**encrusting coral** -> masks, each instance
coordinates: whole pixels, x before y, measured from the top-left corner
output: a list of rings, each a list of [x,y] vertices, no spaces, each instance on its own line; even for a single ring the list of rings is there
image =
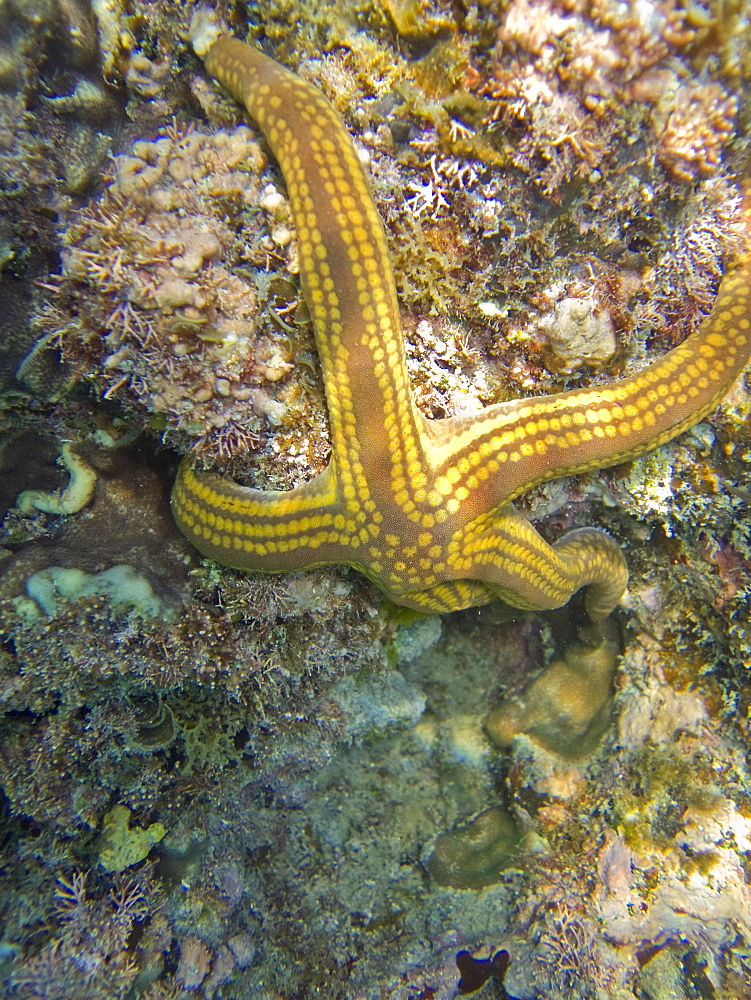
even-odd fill
[[[184,134],[171,130],[153,143],[139,142],[130,154],[115,158],[113,175],[101,199],[68,230],[63,258],[63,283],[57,297],[57,309],[63,299],[76,318],[61,335],[63,355],[85,351],[98,368],[98,389],[109,399],[117,397],[138,401],[153,425],[171,436],[178,430],[206,456],[226,459],[249,448],[255,440],[247,409],[256,410],[256,422],[267,419],[275,426],[291,420],[284,403],[259,387],[278,383],[290,370],[288,345],[258,324],[260,288],[242,267],[261,263],[256,254],[273,252],[274,243],[254,251],[260,235],[255,219],[262,192],[257,179],[265,161],[247,128],[241,126],[231,133],[206,134],[194,128]]]
[[[618,645],[611,622],[606,622],[609,628],[590,629],[586,644],[580,641],[566,649],[563,659],[552,662],[541,675],[526,685],[520,693],[506,700],[491,712],[485,722],[485,727],[492,740],[503,749],[509,749],[517,737],[524,736],[551,753],[574,759],[592,750],[607,728],[612,701],[612,689]]]
[[[102,832],[99,856],[99,862],[106,871],[120,872],[144,860],[148,855],[152,847],[164,838],[166,832],[162,823],[155,823],[146,828],[130,825],[131,812],[126,806],[116,805],[104,815],[102,822]]]

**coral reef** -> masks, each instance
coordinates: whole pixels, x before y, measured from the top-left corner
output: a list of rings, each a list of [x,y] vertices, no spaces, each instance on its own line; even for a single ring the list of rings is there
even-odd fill
[[[255,136],[209,82],[189,47],[190,19],[207,5],[156,0],[0,0],[0,484],[3,520],[0,578],[0,991],[12,998],[348,998],[449,1000],[477,963],[485,992],[532,1000],[747,999],[751,980],[749,739],[751,735],[751,532],[748,521],[751,406],[743,379],[706,422],[651,456],[612,470],[539,487],[518,504],[550,537],[595,519],[625,546],[633,577],[616,644],[600,650],[579,638],[580,607],[545,616],[513,615],[498,605],[432,620],[393,610],[357,573],[321,568],[296,577],[252,577],[198,562],[172,524],[166,500],[177,463],[161,439],[266,487],[287,487],[320,471],[327,458],[325,418],[312,341],[297,298],[296,244],[282,187]],[[460,5],[370,1],[356,6],[263,0],[252,6],[219,2],[205,17],[249,36],[326,92],[345,119],[369,172],[399,276],[410,372],[420,408],[435,418],[509,398],[595,383],[646,364],[699,325],[739,238],[735,181],[748,141],[751,17],[748,4],[535,0]],[[100,865],[105,819],[164,836],[121,872]],[[121,566],[158,600],[154,617],[99,587]],[[63,444],[97,475],[86,505],[67,504],[69,471],[58,462]],[[586,737],[565,736],[553,682],[574,678],[561,699]],[[48,611],[24,616],[29,580],[43,581]],[[46,511],[17,498],[27,489],[64,500]],[[514,716],[503,747],[490,740],[484,725]],[[471,847],[499,847],[484,870]],[[575,335],[582,326],[597,334],[595,353]]]
[[[172,131],[152,143],[138,142],[130,155],[115,158],[113,175],[99,202],[80,216],[66,234],[62,281],[53,309],[42,320],[57,324],[63,300],[76,319],[60,334],[63,357],[80,362],[83,353],[98,372],[97,387],[106,399],[125,396],[140,403],[145,419],[171,439],[178,430],[209,457],[241,456],[255,441],[254,430],[265,418],[275,427],[293,422],[287,406],[295,398],[282,380],[292,368],[287,344],[258,324],[260,289],[252,277],[243,277],[243,267],[255,267],[275,246],[271,236],[262,246],[257,224],[263,159],[246,126],[229,133],[206,134],[193,129],[184,134]],[[256,413],[255,427],[246,414],[249,408]]]
[[[56,996],[63,1000],[88,1000],[106,996],[121,998],[127,994],[137,976],[137,966],[130,955],[128,940],[133,930],[149,913],[142,884],[122,882],[107,900],[92,897],[87,887],[87,875],[77,872],[69,878],[60,876],[55,894],[54,911],[57,917],[55,930],[49,934],[49,939],[34,957],[17,964],[11,984],[21,995],[46,998]]]

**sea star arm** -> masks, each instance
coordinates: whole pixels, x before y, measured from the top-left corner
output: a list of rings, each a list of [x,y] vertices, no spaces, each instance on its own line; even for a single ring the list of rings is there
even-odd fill
[[[492,593],[518,608],[551,609],[565,604],[576,591],[587,586],[586,606],[591,619],[596,620],[606,617],[618,601],[626,587],[628,572],[620,547],[608,534],[592,528],[584,528],[569,532],[553,545],[548,544],[529,522],[510,503],[499,511],[479,518],[454,537],[448,548],[448,561],[458,576],[484,583]]]
[[[588,609],[600,618],[614,606],[628,581],[625,560],[614,541],[594,528],[572,533],[550,547],[509,502],[530,486],[558,476],[606,466],[636,456],[678,434],[711,410],[748,358],[751,348],[749,309],[750,257],[746,256],[724,278],[713,313],[698,332],[655,364],[609,386],[505,403],[468,418],[427,422],[415,407],[410,388],[393,275],[385,237],[360,160],[336,112],[321,93],[255,49],[235,39],[222,38],[207,53],[206,66],[246,108],[264,132],[285,176],[298,236],[301,284],[312,315],[329,409],[332,458],[327,471],[303,487],[285,493],[246,489],[182,463],[173,493],[173,512],[182,530],[202,553],[234,567],[275,572],[337,562],[358,567],[397,602],[424,610],[446,611],[483,603],[497,596],[522,609],[561,606],[580,587],[589,585]]]
[[[502,501],[512,499],[533,485],[558,477],[603,468],[634,458],[672,439],[711,412],[748,361],[751,350],[751,255],[746,255],[726,271],[712,310],[700,329],[657,361],[634,374],[605,386],[579,389],[549,396],[532,397],[490,407],[469,421],[464,418],[436,422],[434,460],[438,469],[448,469],[463,461],[468,479],[490,459],[490,469],[502,468]],[[751,207],[744,201],[743,215],[751,219]]]

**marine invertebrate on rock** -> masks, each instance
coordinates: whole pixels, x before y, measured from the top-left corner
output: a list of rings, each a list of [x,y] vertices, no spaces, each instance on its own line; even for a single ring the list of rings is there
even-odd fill
[[[530,179],[549,198],[560,201],[562,188],[575,178],[589,177],[597,172],[612,153],[610,147],[614,129],[614,124],[584,112],[577,98],[544,72],[536,72],[533,65],[522,66],[514,60],[509,67],[496,68],[493,79],[482,85],[481,92],[490,98],[490,109],[486,117],[489,124],[500,119],[521,135],[509,154],[513,163],[530,174]]]
[[[552,348],[563,370],[570,371],[585,363],[592,364],[602,363],[612,356],[617,348],[612,322],[607,312],[597,311],[592,302],[582,298],[568,297],[558,303],[552,314],[541,319],[541,327],[545,330]]]
[[[567,649],[562,660],[555,661],[538,677],[525,686],[522,692],[505,701],[491,712],[485,722],[487,732],[498,746],[509,748],[516,737],[524,734],[552,753],[571,758],[582,756],[594,747],[606,728],[612,703],[612,683],[615,670],[618,646],[612,629],[608,629],[598,643],[586,645],[578,643]]]
[[[118,565],[97,574],[88,574],[75,568],[54,566],[35,572],[26,582],[26,593],[45,615],[54,615],[59,611],[58,603],[60,599],[70,600],[97,595],[105,596],[115,609],[122,611],[132,610],[142,617],[151,618],[161,617],[165,622],[174,618],[174,611],[155,594],[148,580],[129,566]]]
[[[678,179],[689,182],[695,181],[698,176],[710,174],[716,170],[720,162],[722,150],[733,134],[733,121],[738,110],[738,100],[734,95],[730,95],[717,83],[705,83],[691,82],[681,86],[677,93],[659,142],[657,153],[659,160]]]
[[[180,952],[180,959],[176,975],[177,981],[186,989],[195,989],[200,986],[208,974],[211,965],[212,953],[203,941],[195,935],[187,935],[181,943]]]
[[[121,872],[145,859],[153,846],[164,838],[166,831],[162,823],[154,823],[145,828],[130,825],[131,810],[123,805],[116,805],[104,816],[99,855],[99,862],[106,871]]]
[[[542,938],[542,949],[536,959],[545,967],[556,984],[562,984],[569,989],[574,989],[580,983],[595,984],[604,989],[608,984],[607,971],[601,968],[596,950],[597,930],[595,922],[564,903],[559,903],[546,916],[547,929]]]
[[[159,699],[146,698],[134,699],[134,731],[129,740],[130,747],[138,753],[146,754],[164,749],[172,744],[175,738],[177,730],[174,714],[171,708]]]
[[[57,926],[39,950],[35,952],[30,948],[13,969],[10,983],[21,996],[54,1000],[118,1000],[126,995],[138,973],[138,963],[128,941],[132,932],[149,914],[150,908],[144,895],[136,883],[123,882],[107,899],[97,899],[87,884],[87,875],[76,872],[69,877],[59,876],[56,896]]]
[[[70,479],[66,488],[60,493],[49,493],[37,490],[25,490],[17,497],[16,506],[24,513],[29,513],[34,509],[48,513],[60,515],[77,513],[87,505],[92,496],[97,476],[96,472],[90,464],[73,450],[68,441],[62,447],[60,458],[70,474]]]
[[[269,398],[269,389],[290,371],[289,344],[262,327],[259,303],[261,289],[251,273],[229,265],[248,258],[247,235],[258,230],[260,252],[264,257],[275,245],[260,240],[260,215],[262,155],[246,126],[208,136],[196,128],[183,133],[170,127],[153,142],[139,141],[129,154],[117,156],[103,196],[76,215],[66,233],[62,272],[52,311],[38,313],[38,328],[60,341],[62,353],[77,368],[94,363],[97,387],[106,398],[117,398],[146,411],[149,421],[163,432],[184,434],[204,455],[224,459],[254,444],[254,419],[248,420],[248,406],[256,411],[255,427],[266,418],[277,426],[285,420],[296,396],[287,392],[284,401]]]
[[[656,156],[675,178],[694,179],[717,170],[720,151],[732,133],[732,118],[740,96],[738,57],[748,46],[749,21],[736,2],[699,9],[673,0],[658,0],[645,6],[620,4],[612,0],[600,0],[586,5],[512,0],[500,17],[499,42],[489,66],[480,56],[474,60],[478,70],[471,87],[488,100],[487,124],[500,119],[510,127],[508,155],[548,197],[560,203],[572,190],[575,177],[612,183],[614,166],[620,159],[619,149],[646,147],[645,164]],[[704,68],[700,79],[693,74],[697,63]],[[731,56],[727,45],[730,35],[733,39]],[[737,63],[729,72],[728,60]]]
[[[521,832],[516,822],[509,812],[501,806],[493,806],[455,829],[440,835],[427,862],[428,871],[439,885],[468,889],[479,889],[498,881],[504,868],[510,864],[521,840]]]
[[[327,470],[307,485],[285,494],[241,488],[182,464],[173,493],[173,509],[179,527],[204,554],[239,568],[275,571],[341,561],[361,569],[398,603],[424,610],[448,611],[486,602],[497,596],[520,608],[558,607],[582,586],[589,585],[588,608],[593,619],[607,615],[624,591],[627,575],[620,550],[606,533],[590,530],[571,533],[550,548],[510,503],[526,487],[568,473],[606,466],[640,454],[680,433],[712,409],[745,363],[751,350],[747,284],[751,276],[751,256],[745,253],[736,269],[728,271],[712,315],[700,331],[652,366],[603,390],[583,390],[492,406],[477,415],[427,423],[412,402],[388,250],[361,163],[333,109],[319,92],[239,40],[224,38],[211,47],[205,61],[262,124],[286,175],[299,239],[302,285],[312,310],[331,419],[333,458]]]

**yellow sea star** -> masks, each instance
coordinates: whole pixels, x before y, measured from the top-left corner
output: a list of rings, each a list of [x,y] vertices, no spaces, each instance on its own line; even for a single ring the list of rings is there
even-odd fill
[[[628,574],[620,548],[606,533],[593,529],[574,530],[551,547],[513,506],[512,499],[533,485],[556,477],[612,465],[656,447],[691,426],[716,405],[751,354],[750,253],[725,275],[712,313],[700,330],[653,365],[610,385],[494,405],[475,415],[428,422],[415,407],[408,376],[395,285],[384,231],[353,143],[332,106],[318,90],[247,44],[225,36],[206,54],[206,67],[246,107],[264,133],[284,175],[297,231],[302,287],[313,318],[329,410],[332,456],[327,470],[304,486],[287,492],[250,490],[182,462],[171,500],[176,521],[189,540],[205,555],[234,567],[270,573],[343,562],[361,570],[398,604],[430,612],[445,612],[488,602],[497,597],[520,609],[554,608],[563,604],[582,586],[588,585],[587,608],[593,619],[607,615],[625,590]]]

